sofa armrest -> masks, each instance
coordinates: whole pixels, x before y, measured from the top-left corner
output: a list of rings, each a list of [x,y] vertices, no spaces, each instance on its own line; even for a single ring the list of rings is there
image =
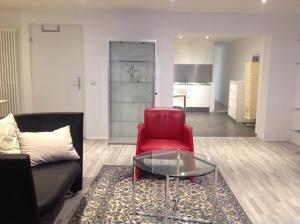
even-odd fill
[[[137,142],[136,151],[136,155],[140,153],[140,149],[141,145],[145,143],[146,139],[146,125],[144,123],[140,123],[138,126],[138,133]]]
[[[190,125],[186,124],[184,124],[182,134],[182,141],[187,145],[188,145],[192,152],[193,151],[194,151],[193,139],[192,128]]]
[[[38,224],[40,221],[37,207],[37,203],[34,184],[31,169],[29,156],[25,154],[0,154],[0,182],[1,201],[0,205],[1,217],[1,223],[10,223],[14,224],[21,223],[25,223]]]
[[[80,165],[81,169],[80,175],[78,177],[75,181],[70,190],[74,192],[81,190],[82,188],[83,152],[83,113],[33,113],[31,114],[24,114],[14,115],[19,128],[23,132],[35,132],[52,131],[56,129],[60,128],[64,126],[70,125],[71,134],[74,147],[76,150],[80,158],[78,161]]]

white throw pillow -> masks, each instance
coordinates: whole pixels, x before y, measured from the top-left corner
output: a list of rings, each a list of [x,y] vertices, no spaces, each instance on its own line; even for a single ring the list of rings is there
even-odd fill
[[[70,125],[62,128],[55,130],[51,132],[19,132],[18,136],[21,147],[22,154],[23,153],[30,155],[31,165],[36,166],[42,164],[50,162],[65,160],[74,160],[79,159],[79,157],[75,149],[74,149],[70,132]]]
[[[0,120],[0,153],[16,154],[20,154],[21,153],[19,144],[17,134],[19,131],[18,127],[12,114],[10,114],[4,118]]]

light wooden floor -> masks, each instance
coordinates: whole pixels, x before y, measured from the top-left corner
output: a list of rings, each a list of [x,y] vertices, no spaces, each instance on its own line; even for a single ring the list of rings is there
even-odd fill
[[[254,224],[293,224],[300,223],[300,148],[288,142],[263,142],[256,138],[200,138],[196,137],[194,141],[196,151],[209,156],[216,162],[225,179],[249,217]],[[63,209],[57,219],[56,224],[67,223],[78,204],[81,196],[88,187],[93,178],[98,172],[102,165],[107,164],[122,164],[126,165],[130,164],[135,151],[135,145],[107,145],[106,141],[87,140],[84,144],[84,190],[74,198],[67,200]]]

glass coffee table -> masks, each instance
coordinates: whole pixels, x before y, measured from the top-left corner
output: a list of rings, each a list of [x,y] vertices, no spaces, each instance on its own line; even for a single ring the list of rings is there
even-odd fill
[[[218,172],[216,164],[212,161],[207,156],[188,151],[180,150],[152,150],[133,157],[133,176],[132,187],[133,192],[132,196],[133,204],[133,210],[135,214],[140,215],[147,216],[164,218],[164,223],[168,223],[168,220],[179,220],[200,223],[217,223],[213,220],[195,219],[184,217],[180,217],[171,215],[169,209],[169,183],[170,179],[175,179],[176,182],[175,187],[175,203],[178,204],[180,196],[178,192],[179,184],[179,179],[186,178],[190,178],[193,183],[195,177],[205,175],[214,172],[214,179],[212,188],[213,190],[213,205],[216,209],[217,197],[216,193],[217,181],[217,174]],[[136,196],[136,168],[155,175],[165,176],[165,187],[164,210],[163,214],[150,214],[142,212],[138,212],[136,209],[135,194]]]

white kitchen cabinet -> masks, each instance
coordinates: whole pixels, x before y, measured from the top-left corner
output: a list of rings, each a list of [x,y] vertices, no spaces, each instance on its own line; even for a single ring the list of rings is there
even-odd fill
[[[292,131],[291,140],[292,142],[298,145],[300,145],[300,131]]]
[[[300,109],[294,109],[292,115],[293,118],[292,127],[293,130],[300,131]]]
[[[174,95],[183,94],[187,95],[186,96],[186,107],[189,108],[209,108],[210,112],[214,112],[214,84],[212,83],[205,84],[203,83],[198,83],[192,84],[188,83],[186,84],[175,84],[174,87]],[[182,98],[173,98],[173,106],[182,106],[184,102],[180,102],[184,99]]]
[[[300,145],[300,42],[299,40],[298,51],[298,60],[296,65],[297,67],[296,84],[294,100],[294,105],[292,109],[293,110],[292,125],[291,141],[296,144],[299,145]]]
[[[208,85],[192,85],[188,87],[187,102],[187,107],[209,107],[210,103],[209,102],[210,86]]]
[[[244,118],[244,82],[242,81],[230,81],[229,92],[228,111],[228,115],[237,122],[244,122],[248,121]]]

